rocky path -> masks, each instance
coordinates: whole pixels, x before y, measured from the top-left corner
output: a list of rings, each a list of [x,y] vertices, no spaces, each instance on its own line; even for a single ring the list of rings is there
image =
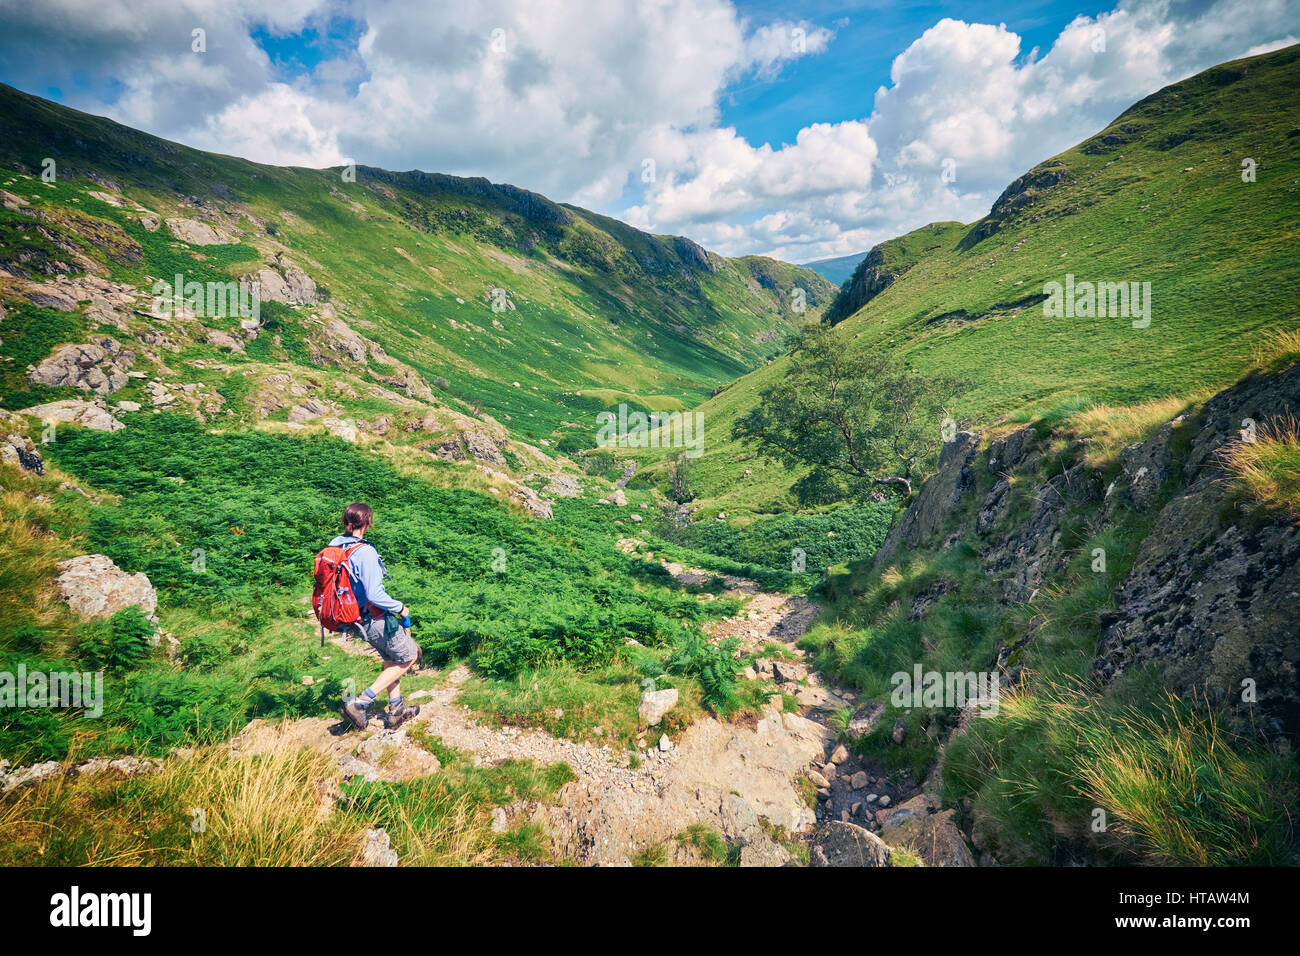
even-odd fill
[[[738,636],[748,649],[776,651],[745,676],[776,681],[808,707],[809,715],[782,712],[781,699],[775,695],[758,720],[747,726],[704,717],[661,750],[653,744],[641,753],[641,765],[629,767],[626,753],[603,746],[555,737],[537,729],[487,726],[457,699],[470,672],[462,666],[449,673],[438,687],[409,695],[423,710],[413,725],[484,766],[515,758],[570,765],[577,779],[563,787],[555,804],[502,807],[496,824],[509,826],[528,818],[544,824],[557,855],[584,864],[626,864],[649,846],[665,843],[681,856],[673,838],[697,822],[710,826],[741,847],[741,865],[778,865],[789,861],[789,851],[769,835],[774,826],[793,836],[810,832],[818,818],[801,793],[797,780],[827,763],[835,737],[823,720],[826,711],[845,704],[802,663],[803,652],[794,646],[817,612],[816,605],[801,597],[771,594],[747,579],[727,577],[725,595],[748,599],[741,615],[712,622],[708,629],[711,637]],[[364,735],[341,733],[336,721],[296,721],[291,732],[270,724],[245,730],[240,744],[247,750],[272,745],[280,733],[300,734],[302,742],[335,754],[345,774],[377,779],[400,779],[436,770],[436,759],[409,739],[407,728]],[[705,571],[665,562],[671,573],[688,584],[712,577]],[[345,650],[365,652],[359,642]]]
[[[790,860],[788,848],[772,838],[773,827],[790,836],[807,835],[820,823],[853,813],[871,823],[862,806],[873,779],[854,765],[825,722],[832,711],[853,704],[854,696],[826,685],[795,645],[819,610],[804,597],[768,593],[746,578],[726,577],[724,595],[747,599],[741,614],[711,622],[706,629],[712,638],[735,637],[760,656],[745,677],[770,681],[800,701],[802,713],[783,712],[781,698],[774,695],[756,722],[730,723],[707,717],[697,721],[662,750],[652,744],[633,768],[624,751],[552,736],[540,730],[489,726],[457,700],[469,672],[464,666],[449,672],[439,686],[409,695],[423,710],[408,727],[383,731],[377,718],[366,733],[351,733],[338,719],[312,718],[289,721],[254,721],[231,741],[232,753],[257,753],[288,746],[307,746],[333,756],[346,778],[401,780],[439,771],[439,760],[410,736],[411,726],[488,766],[513,758],[570,765],[577,779],[563,787],[555,804],[504,806],[494,813],[496,827],[509,826],[527,819],[543,823],[557,856],[584,864],[625,865],[650,846],[668,845],[678,862],[695,862],[673,839],[696,822],[720,831],[740,852],[741,865],[778,866]],[[700,584],[714,576],[706,571],[663,562],[680,581]],[[806,776],[820,792],[817,811],[810,807],[798,781]],[[361,642],[334,641],[348,653],[369,653]],[[629,550],[636,542],[625,539],[619,545]]]

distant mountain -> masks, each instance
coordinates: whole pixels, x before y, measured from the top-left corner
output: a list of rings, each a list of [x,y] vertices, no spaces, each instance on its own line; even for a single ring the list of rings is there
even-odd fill
[[[868,252],[863,252],[805,263],[804,267],[813,270],[837,286],[841,284],[852,275],[856,267],[866,256]]]

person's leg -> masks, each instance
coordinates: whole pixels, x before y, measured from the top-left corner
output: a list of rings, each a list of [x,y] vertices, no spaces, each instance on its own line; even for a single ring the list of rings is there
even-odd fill
[[[401,664],[387,660],[383,660],[384,669],[370,688],[372,699],[380,693],[391,688],[399,689],[400,678],[409,669],[410,664]]]

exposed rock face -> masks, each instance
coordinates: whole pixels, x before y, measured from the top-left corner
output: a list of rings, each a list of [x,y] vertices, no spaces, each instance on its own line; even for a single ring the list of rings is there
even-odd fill
[[[672,239],[674,249],[681,260],[690,268],[712,274],[716,273],[716,266],[712,263],[706,250],[688,238],[679,236]]]
[[[143,573],[129,574],[119,569],[111,559],[103,555],[82,555],[59,564],[60,575],[56,584],[60,597],[77,613],[89,618],[105,618],[127,607],[138,606],[145,615],[153,615],[157,605],[157,595],[148,577]]]
[[[890,535],[877,560],[880,568],[904,546],[937,546],[937,534],[950,521],[979,536],[981,565],[1001,585],[1007,604],[1026,603],[1071,560],[1071,545],[1064,535],[1085,514],[1108,523],[1127,521],[1143,513],[1152,515],[1150,529],[1138,549],[1131,571],[1116,593],[1116,609],[1103,615],[1093,671],[1100,680],[1111,681],[1135,665],[1151,665],[1171,690],[1186,699],[1198,694],[1236,714],[1240,730],[1300,736],[1300,630],[1294,625],[1300,592],[1300,527],[1283,517],[1241,507],[1235,487],[1219,464],[1219,455],[1229,442],[1239,440],[1248,420],[1259,430],[1286,416],[1300,417],[1300,365],[1278,374],[1255,374],[1212,398],[1197,415],[1174,418],[1119,454],[1120,473],[1108,487],[1082,460],[1043,480],[1044,450],[1033,428],[1023,428],[990,443],[985,467],[996,479],[981,501],[966,503],[966,492],[974,487],[974,440],[945,448],[938,473],[925,484]],[[996,664],[1006,669],[1013,650],[1031,636],[1026,635],[1000,649]]]
[[[432,402],[434,398],[432,390],[420,375],[411,368],[403,368],[400,375],[384,376],[371,372],[372,376],[377,380],[394,388],[401,389],[408,398],[417,399],[427,402]]]
[[[112,282],[93,275],[71,277],[61,275],[48,282],[29,282],[20,286],[20,292],[28,301],[37,306],[68,312],[77,311],[80,302],[90,300],[85,309],[85,317],[96,323],[110,325],[122,332],[127,331],[126,316],[135,306],[136,291],[133,285]]]
[[[100,394],[109,394],[125,386],[128,381],[127,371],[134,362],[136,353],[125,349],[113,338],[106,337],[93,342],[61,347],[28,373],[28,378],[32,383],[55,387],[66,386]]]
[[[234,242],[233,238],[205,223],[193,219],[181,218],[168,218],[165,223],[169,231],[177,239],[190,244],[203,246],[217,244],[226,244]]]
[[[574,476],[558,473],[551,477],[550,481],[546,487],[546,492],[556,497],[569,498],[579,497],[583,491],[579,482]]]
[[[76,424],[95,430],[106,431],[116,431],[125,427],[121,422],[115,419],[101,399],[90,402],[79,400],[64,400],[31,407],[23,410],[21,414],[45,420]]]
[[[811,852],[810,865],[816,867],[881,867],[890,865],[891,849],[880,837],[865,828],[848,822],[837,821],[829,824],[818,834]]]
[[[325,328],[326,344],[345,358],[356,363],[366,363],[368,355],[367,344],[363,338],[340,319],[334,318],[328,322]]]
[[[898,275],[884,267],[883,247],[875,246],[856,268],[846,288],[842,289],[824,314],[823,321],[833,325],[855,313],[896,280]]]
[[[288,421],[295,423],[302,423],[328,414],[331,410],[329,406],[313,398],[291,408],[288,415]]]
[[[490,436],[483,432],[467,429],[460,432],[460,438],[464,445],[465,449],[472,458],[499,466],[504,466],[506,462],[498,445]]]
[[[1252,419],[1260,426],[1288,415],[1300,417],[1300,365],[1279,375],[1250,378],[1211,399],[1191,426],[1195,429],[1183,468],[1186,487],[1161,509],[1139,549],[1132,571],[1116,596],[1116,609],[1104,617],[1095,670],[1102,679],[1113,679],[1133,665],[1155,664],[1169,687],[1181,695],[1205,694],[1211,702],[1227,704],[1247,724],[1271,733],[1300,734],[1300,621],[1300,527],[1282,518],[1242,513],[1234,507],[1234,492],[1216,458],[1226,443],[1239,437],[1243,419]],[[1128,456],[1133,461],[1158,462],[1168,457],[1169,437],[1164,426]],[[1131,492],[1135,504],[1150,499]]]
[[[911,504],[895,525],[876,557],[876,567],[883,567],[891,560],[901,545],[914,546],[937,530],[964,496],[973,490],[975,484],[972,466],[979,444],[979,435],[964,431],[957,433],[953,441],[944,443],[940,456],[937,473],[924,482]]]
[[[536,491],[524,485],[515,484],[510,496],[514,500],[519,502],[534,517],[550,521],[553,517],[552,504],[538,495]]]

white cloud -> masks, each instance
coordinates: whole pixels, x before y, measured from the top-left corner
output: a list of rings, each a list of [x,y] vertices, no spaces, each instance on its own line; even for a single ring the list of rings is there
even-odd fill
[[[807,124],[789,144],[752,143],[720,122],[719,103],[735,85],[770,79],[797,57],[819,55],[835,42],[833,31],[804,21],[750,22],[727,0],[613,0],[579,5],[566,0],[486,0],[471,5],[404,0],[78,0],[0,0],[0,62],[9,81],[36,91],[59,86],[65,102],[192,145],[274,163],[329,166],[346,159],[399,169],[416,167],[506,181],[622,217],[654,231],[684,233],[724,253],[769,252],[799,261],[854,251],[936,219],[975,219],[1012,177],[1105,125],[1133,100],[1214,63],[1296,42],[1300,0],[1124,0],[1112,11],[1071,21],[1041,57],[1004,26],[941,19],[898,54],[868,116]],[[362,24],[360,42],[303,74],[286,79],[252,36],[252,29],[287,36],[340,15]],[[207,53],[191,52],[191,30],[206,29]],[[643,182],[644,161],[653,160],[654,177]]]

